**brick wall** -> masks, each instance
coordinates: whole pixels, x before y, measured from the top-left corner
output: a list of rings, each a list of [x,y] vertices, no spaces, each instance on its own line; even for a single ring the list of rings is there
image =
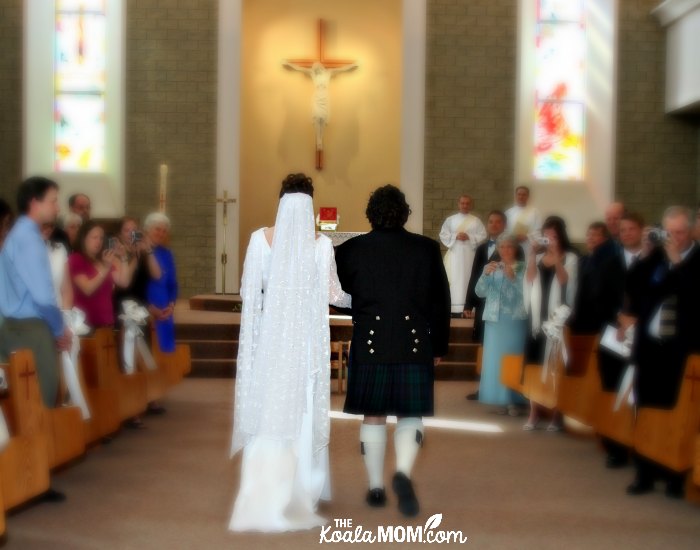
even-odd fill
[[[16,186],[21,176],[21,168],[22,82],[22,39],[23,13],[22,0],[0,0],[0,196],[6,199],[14,207]]]
[[[214,291],[215,273],[215,216],[216,107],[218,0],[129,0],[127,4],[126,133],[126,210],[133,215],[143,216],[157,206],[158,167],[162,161],[169,165],[168,211],[173,223],[172,247],[176,257],[182,296]]]
[[[622,0],[620,4],[620,31],[618,73],[618,109],[616,183],[617,194],[630,208],[641,212],[649,219],[657,219],[667,204],[695,205],[700,177],[699,133],[697,121],[689,116],[664,115],[665,49],[665,31],[649,12],[660,3],[656,0]]]
[[[428,3],[425,178],[424,199],[424,234],[436,237],[444,218],[455,211],[457,197],[466,191],[476,200],[476,213],[482,215],[494,207],[502,208],[512,195],[514,155],[517,17],[517,0],[432,0]]]

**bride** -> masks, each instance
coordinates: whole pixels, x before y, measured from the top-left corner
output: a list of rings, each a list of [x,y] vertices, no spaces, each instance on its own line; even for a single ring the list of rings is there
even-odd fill
[[[229,526],[232,531],[256,530],[268,532],[307,529],[323,525],[327,521],[316,513],[317,501],[330,499],[329,457],[330,343],[328,303],[349,308],[351,297],[343,292],[337,277],[332,245],[329,238],[315,235],[312,180],[303,174],[292,174],[283,181],[275,226],[258,230],[252,234],[245,259],[241,290],[243,304],[236,375],[233,437],[231,455],[243,449],[240,487]]]

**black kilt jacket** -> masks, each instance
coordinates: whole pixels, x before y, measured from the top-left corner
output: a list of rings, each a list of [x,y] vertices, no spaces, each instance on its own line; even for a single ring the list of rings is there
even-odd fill
[[[429,238],[400,229],[396,230],[375,230],[347,241],[336,248],[336,260],[339,278],[344,291],[352,295],[353,338],[352,343],[353,362],[357,364],[432,364],[433,358],[447,355],[450,323],[450,298],[449,287],[438,243]]]

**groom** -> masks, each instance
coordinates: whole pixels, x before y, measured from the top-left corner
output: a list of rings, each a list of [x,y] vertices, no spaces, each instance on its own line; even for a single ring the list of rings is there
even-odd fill
[[[365,213],[373,229],[370,233],[353,238],[337,248],[336,259],[339,277],[344,291],[352,295],[353,334],[345,412],[365,415],[360,432],[361,449],[369,479],[367,501],[370,506],[384,506],[386,499],[383,477],[387,415],[397,415],[398,421],[394,436],[396,471],[392,485],[397,495],[399,509],[405,516],[415,516],[420,510],[412,485],[411,471],[423,439],[422,416],[433,416],[433,394],[434,368],[447,352],[450,320],[450,295],[448,282],[437,241],[404,230],[410,211],[403,193],[395,186],[387,185],[373,191]]]

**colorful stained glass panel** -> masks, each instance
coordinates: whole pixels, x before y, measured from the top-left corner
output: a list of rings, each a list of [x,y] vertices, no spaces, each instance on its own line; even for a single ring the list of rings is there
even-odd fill
[[[98,12],[104,12],[105,8],[105,0],[56,0],[56,8],[57,12],[66,12],[70,11],[75,12],[81,11]]]
[[[576,102],[543,101],[538,103],[536,112],[534,177],[538,179],[582,179],[583,175],[585,110],[585,104]]]
[[[536,88],[537,98],[541,100],[555,96],[559,99],[572,98],[582,100],[585,94],[585,58],[586,52],[585,33],[578,25],[564,24],[539,24],[537,36],[536,71]]]
[[[57,95],[55,101],[54,124],[55,132],[54,141],[55,145],[54,164],[56,171],[98,172],[105,170],[105,125],[104,100],[101,95],[77,94]]]
[[[538,11],[538,20],[543,21],[559,21],[582,22],[584,14],[582,0],[539,0]]]
[[[58,15],[56,19],[56,48],[55,71],[56,89],[61,92],[78,91],[103,91],[105,87],[105,56],[106,50],[105,17],[98,15]]]

